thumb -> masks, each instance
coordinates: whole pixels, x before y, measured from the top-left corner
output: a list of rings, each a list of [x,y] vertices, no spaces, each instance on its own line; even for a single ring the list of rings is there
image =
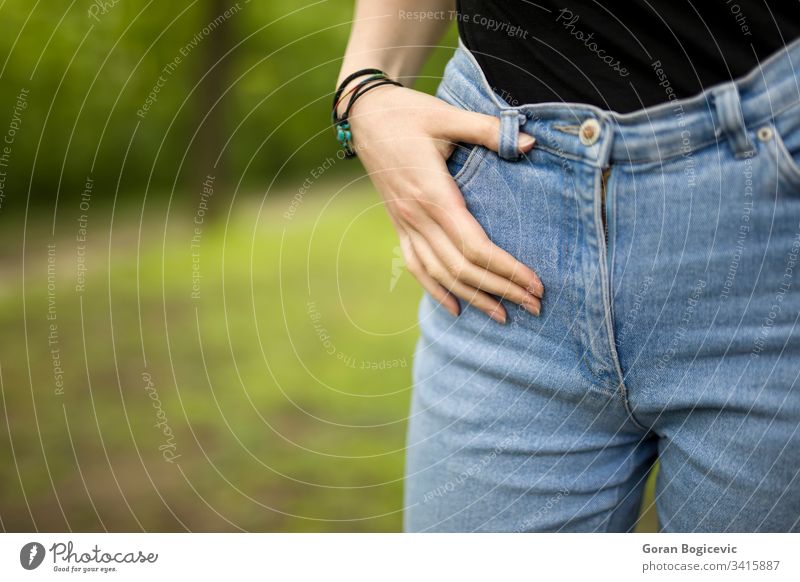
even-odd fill
[[[500,128],[500,119],[494,116],[468,111],[460,110],[458,115],[454,119],[453,126],[448,137],[452,140],[481,145],[496,152],[499,150]],[[518,139],[518,149],[520,153],[527,153],[535,144],[535,138],[520,131]]]

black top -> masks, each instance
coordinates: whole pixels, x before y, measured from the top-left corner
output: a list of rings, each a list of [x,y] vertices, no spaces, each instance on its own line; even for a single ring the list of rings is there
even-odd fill
[[[581,102],[620,112],[629,112],[676,98],[690,97],[710,86],[742,76],[766,58],[800,36],[800,0],[558,0],[458,0],[459,33],[464,43],[474,54],[494,90],[512,105],[542,102]]]

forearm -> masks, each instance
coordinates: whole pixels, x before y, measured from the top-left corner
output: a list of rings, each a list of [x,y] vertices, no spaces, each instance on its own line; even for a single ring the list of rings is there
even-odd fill
[[[455,0],[357,0],[353,26],[337,84],[354,71],[365,68],[377,68],[383,70],[389,77],[400,80],[409,87],[422,67],[431,49],[442,37],[452,19]]]

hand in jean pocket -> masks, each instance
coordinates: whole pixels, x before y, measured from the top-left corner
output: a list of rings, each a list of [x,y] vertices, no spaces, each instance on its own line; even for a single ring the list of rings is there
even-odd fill
[[[539,315],[544,288],[534,271],[491,242],[483,229],[467,209],[463,196],[448,170],[447,163],[458,143],[478,144],[494,151],[499,149],[499,118],[460,109],[424,93],[401,87],[381,87],[364,96],[353,108],[350,117],[354,147],[384,201],[390,218],[398,234],[408,270],[416,278],[429,294],[455,316],[459,313],[458,297],[501,323],[505,323],[507,315],[500,298],[520,305],[532,314]],[[534,137],[519,134],[519,153],[527,153],[534,145]]]

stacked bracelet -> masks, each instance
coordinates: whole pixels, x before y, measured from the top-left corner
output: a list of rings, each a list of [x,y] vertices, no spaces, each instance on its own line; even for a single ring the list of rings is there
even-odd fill
[[[380,86],[389,85],[402,86],[402,84],[389,78],[384,72],[378,69],[362,69],[348,76],[339,86],[334,96],[332,112],[332,121],[337,133],[337,139],[343,150],[346,158],[352,158],[356,156],[352,141],[352,133],[350,128],[349,119],[350,112],[357,99],[369,91]],[[366,77],[345,93],[344,91],[348,84],[361,77]],[[349,97],[347,104],[342,114],[338,114],[339,105]]]

